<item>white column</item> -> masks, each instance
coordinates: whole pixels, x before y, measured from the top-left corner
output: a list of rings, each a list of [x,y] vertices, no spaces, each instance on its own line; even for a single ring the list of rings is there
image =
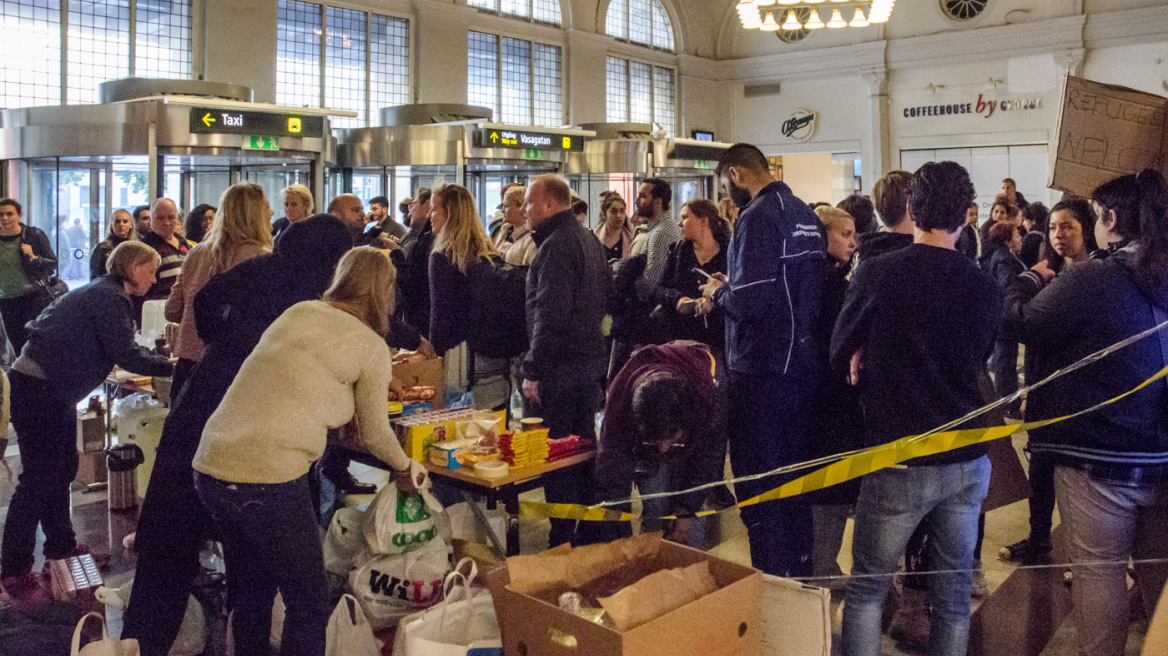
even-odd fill
[[[883,67],[862,72],[861,76],[869,88],[869,95],[867,125],[861,146],[862,172],[862,193],[869,194],[875,182],[891,169],[895,168],[889,134],[889,100],[887,88],[887,72]]]

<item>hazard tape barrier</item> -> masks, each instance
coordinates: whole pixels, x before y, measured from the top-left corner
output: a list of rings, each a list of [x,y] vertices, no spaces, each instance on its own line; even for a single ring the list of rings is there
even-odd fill
[[[782,467],[763,473],[710,483],[685,490],[640,495],[641,500],[683,495],[728,484],[755,480],[820,467],[816,470],[756,496],[719,510],[709,510],[696,513],[696,517],[704,517],[736,507],[740,508],[808,493],[848,481],[911,459],[943,453],[1045,427],[1084,415],[1120,401],[1168,375],[1168,366],[1129,391],[1085,409],[1065,416],[1045,420],[984,428],[952,430],[957,426],[1020,398],[1025,394],[1056,379],[1097,361],[1168,326],[1167,321],[1103,349],[1053,373],[1046,378],[926,433],[904,437],[886,444],[816,459]],[[614,508],[632,503],[633,498],[614,501],[607,501],[592,506],[524,501],[520,501],[520,516],[533,519],[549,518],[585,521],[631,521],[642,516]],[[660,519],[677,519],[671,515]]]

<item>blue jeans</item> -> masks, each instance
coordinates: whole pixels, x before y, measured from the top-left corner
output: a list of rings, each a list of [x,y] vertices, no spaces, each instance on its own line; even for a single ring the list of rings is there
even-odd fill
[[[228,586],[228,604],[234,613],[232,623],[236,656],[268,656],[272,606],[278,589],[287,607],[280,653],[302,656],[323,656],[325,652],[325,634],[330,613],[327,582],[323,562],[321,539],[306,475],[283,484],[247,484],[226,482],[195,472],[195,487],[223,539]]]
[[[881,621],[884,601],[891,581],[910,536],[926,517],[930,525],[930,557],[932,566],[947,573],[931,575],[930,598],[933,611],[928,649],[929,656],[964,656],[967,649],[970,613],[971,566],[981,504],[988,490],[991,466],[987,456],[975,460],[947,465],[883,469],[864,477],[857,505],[853,549],[853,568],[843,612],[842,642],[845,656],[879,656],[881,648]]]

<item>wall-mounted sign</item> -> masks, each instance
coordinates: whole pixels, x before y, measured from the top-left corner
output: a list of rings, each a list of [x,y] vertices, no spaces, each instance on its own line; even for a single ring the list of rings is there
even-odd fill
[[[980,93],[976,102],[960,103],[906,107],[903,111],[903,117],[908,118],[933,117],[972,114],[976,114],[988,119],[996,113],[1036,109],[1042,109],[1043,98],[1037,98],[1004,100],[986,99]]]
[[[577,135],[568,135],[527,130],[502,129],[498,128],[478,128],[477,133],[477,146],[485,148],[505,148],[566,151],[583,151],[584,137]]]
[[[302,116],[290,114],[194,107],[190,109],[190,132],[195,133],[227,133],[251,135],[258,134],[280,136],[320,138],[324,136],[324,116]]]
[[[804,142],[810,140],[813,136],[815,131],[817,118],[817,113],[802,109],[794,111],[783,123],[781,127],[781,132],[785,138],[798,142]]]
[[[714,142],[714,134],[712,131],[694,130],[690,132],[694,140],[710,142]]]
[[[279,137],[268,135],[249,135],[243,135],[242,144],[242,149],[247,150],[259,150],[276,151],[280,150]]]

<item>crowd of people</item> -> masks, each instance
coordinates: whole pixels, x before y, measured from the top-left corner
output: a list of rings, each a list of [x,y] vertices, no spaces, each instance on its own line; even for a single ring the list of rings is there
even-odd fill
[[[274,220],[262,187],[244,183],[226,189],[217,207],[199,205],[183,221],[172,199],[114,214],[90,264],[94,281],[54,300],[49,281],[57,263],[44,233],[22,223],[19,202],[0,199],[0,315],[18,357],[11,370],[12,420],[19,434],[23,469],[4,529],[2,578],[9,592],[31,584],[36,527],[43,528],[48,560],[83,552],[69,522],[68,484],[75,473],[74,408],[116,364],[135,373],[174,375],[172,402],[138,525],[137,572],[123,636],[138,638],[143,655],[165,654],[177,635],[204,541],[218,537],[225,545],[237,654],[264,654],[276,590],[287,606],[283,645],[293,653],[322,654],[328,610],[317,518],[320,472],[343,491],[364,491],[348,472],[350,453],[326,438],[356,416],[369,451],[388,464],[403,491],[422,485],[389,427],[384,396],[393,385],[390,347],[438,357],[466,343],[474,405],[504,410],[519,396],[524,416],[540,417],[553,439],[576,435],[598,441],[593,470],[563,470],[543,480],[548,502],[587,504],[628,499],[632,493],[678,492],[723,480],[727,458],[737,484],[646,501],[644,526],[700,548],[704,537],[695,513],[751,499],[795,475],[755,477],[782,467],[920,434],[963,418],[996,398],[1019,396],[1018,345],[1025,349],[1023,380],[1030,385],[1094,352],[1168,320],[1168,188],[1153,170],[1117,178],[1086,199],[1067,197],[1050,209],[1026,201],[1008,178],[982,226],[969,173],[955,162],[929,162],[914,173],[893,170],[875,183],[871,198],[854,194],[836,205],[805,202],[774,177],[760,149],[739,143],[722,154],[715,172],[727,198],[692,200],[675,209],[668,181],[646,177],[631,200],[608,190],[595,199],[578,198],[563,178],[545,174],[505,188],[492,221],[459,184],[415,191],[395,219],[387,199],[338,195],[317,215],[310,190],[297,184],[283,190],[284,217]],[[971,594],[978,594],[985,500],[991,469],[984,443],[917,458],[816,493],[742,507],[753,565],[770,574],[799,578],[833,576],[847,516],[856,517],[843,620],[844,653],[878,655],[885,597],[903,556],[910,572],[935,571],[909,585],[893,632],[937,655],[965,653]],[[1168,578],[1160,539],[1168,527],[1168,389],[1159,382],[1091,412],[1030,432],[1030,535],[1000,551],[1002,559],[1028,562],[1052,551],[1052,513],[1057,502],[1066,531],[1082,653],[1122,654],[1129,608],[1124,579],[1128,557],[1136,558],[1139,587],[1150,610]],[[1168,336],[1140,341],[1011,402],[1006,413],[1032,421],[1068,416],[1131,390],[1168,363]],[[144,300],[166,299],[166,317],[179,325],[172,359],[149,352],[133,342]],[[612,540],[620,526],[552,519],[550,544]],[[982,428],[999,418],[982,413],[959,427]],[[590,200],[599,218],[596,230],[585,228]]]

